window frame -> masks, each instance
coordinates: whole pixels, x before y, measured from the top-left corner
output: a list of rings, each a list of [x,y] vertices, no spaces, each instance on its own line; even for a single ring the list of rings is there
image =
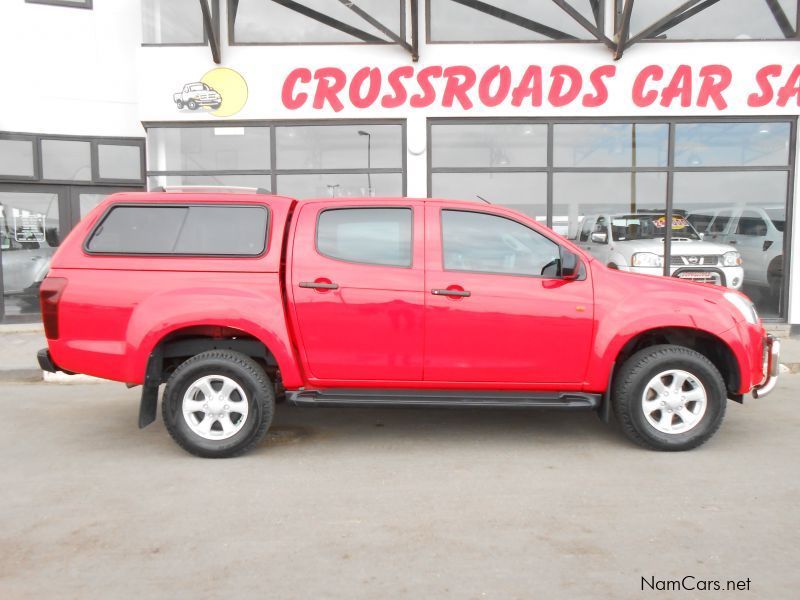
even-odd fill
[[[232,5],[233,0],[226,0],[226,13],[228,40],[228,46],[332,46],[330,45],[357,46],[363,45],[374,46],[394,45],[397,42],[389,41],[371,42],[360,40],[340,42],[317,41],[317,42],[308,41],[288,42],[237,42],[235,39],[235,19],[233,15]],[[398,34],[402,39],[406,39],[407,19],[405,0],[396,0],[399,4],[400,17],[399,15],[400,30]],[[263,1],[268,2],[271,0],[264,0]]]
[[[81,2],[70,2],[67,0],[25,0],[26,3],[33,4],[49,5],[51,6],[75,8],[93,10],[93,0],[81,0]]]
[[[168,42],[164,43],[148,42],[144,42],[144,33],[142,29],[143,24],[140,22],[139,26],[142,40],[141,47],[203,47],[209,45],[209,36],[204,23],[203,26],[203,42]],[[207,0],[210,6],[212,18],[212,23],[218,39],[219,37],[220,23],[219,0]],[[140,8],[140,21],[141,21],[141,12],[143,9],[143,2]],[[196,10],[201,10],[199,3]]]
[[[314,243],[315,250],[318,255],[327,259],[349,264],[390,268],[414,269],[414,250],[416,241],[414,235],[414,223],[415,213],[414,206],[410,205],[344,205],[332,207],[323,208],[318,211],[315,218]],[[405,265],[378,263],[367,261],[354,261],[332,256],[321,251],[319,247],[319,228],[322,215],[326,212],[345,210],[352,210],[354,209],[359,210],[382,209],[397,209],[409,211],[411,217],[410,238],[410,257],[409,264]]]
[[[146,178],[145,148],[146,138],[111,136],[82,136],[57,134],[12,132],[0,131],[0,139],[6,139],[24,141],[30,141],[33,145],[34,175],[31,177],[0,174],[0,183],[13,182],[19,182],[86,186],[111,184],[115,186],[141,188],[145,186]],[[71,180],[49,179],[43,177],[42,140],[90,142],[90,156],[91,178],[86,180]],[[98,150],[98,145],[114,145],[139,146],[140,169],[140,179],[111,179],[99,177]]]
[[[218,259],[259,259],[265,256],[270,251],[270,238],[272,219],[270,207],[264,204],[256,203],[195,202],[154,203],[150,202],[114,202],[108,206],[92,226],[82,243],[82,250],[89,255],[126,257],[185,258]],[[180,253],[174,252],[166,253],[144,252],[100,251],[90,249],[89,245],[98,230],[113,211],[117,208],[177,208],[208,207],[210,206],[232,208],[259,208],[266,212],[264,245],[261,252],[257,254],[236,254]]]
[[[790,42],[800,40],[800,0],[796,0],[798,3],[796,20],[793,24],[795,28],[795,36],[790,38],[783,37],[769,38],[752,38],[748,39],[732,38],[693,38],[669,39],[643,38],[636,41],[636,43],[683,43],[706,42],[741,42],[745,43],[756,42]],[[621,25],[621,21],[624,4],[624,0],[614,0],[615,4],[614,11],[614,31],[618,31],[617,27]],[[636,10],[635,2],[632,10]],[[636,34],[631,31],[631,36]]]
[[[481,274],[497,276],[505,276],[520,277],[551,280],[555,279],[559,280],[563,278],[559,275],[553,276],[535,275],[520,273],[509,273],[490,271],[482,271],[462,269],[447,269],[445,265],[445,248],[444,225],[443,212],[463,212],[476,213],[507,220],[522,226],[549,241],[559,250],[559,260],[564,249],[563,245],[544,233],[538,231],[534,228],[510,216],[500,214],[492,212],[488,212],[484,209],[475,209],[463,207],[440,207],[439,214],[441,258],[441,266],[442,272],[465,273]]]
[[[243,169],[239,170],[223,169],[199,170],[145,170],[145,181],[152,177],[185,176],[214,176],[259,175],[269,177],[270,182],[269,191],[280,196],[281,192],[278,186],[278,177],[282,175],[349,174],[397,174],[401,176],[402,196],[407,194],[407,119],[327,119],[226,121],[222,123],[211,121],[176,121],[142,122],[146,132],[151,129],[168,128],[177,128],[268,127],[270,131],[270,166],[266,169]],[[278,169],[277,164],[277,138],[276,129],[280,127],[315,126],[342,126],[367,127],[371,125],[395,125],[400,127],[401,148],[401,163],[399,167],[383,168],[373,167],[371,169],[363,168]]]

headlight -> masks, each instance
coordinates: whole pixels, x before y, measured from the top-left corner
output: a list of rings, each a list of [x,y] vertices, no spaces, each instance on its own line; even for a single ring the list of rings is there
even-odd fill
[[[723,254],[722,258],[724,258],[722,262],[723,266],[738,266],[742,264],[742,260],[740,254],[735,251],[731,251]]]
[[[632,265],[638,267],[663,267],[663,257],[650,252],[642,252],[632,254]]]
[[[752,302],[741,294],[731,292],[727,292],[723,295],[730,303],[736,307],[747,322],[751,324],[758,324],[759,319],[755,308]]]

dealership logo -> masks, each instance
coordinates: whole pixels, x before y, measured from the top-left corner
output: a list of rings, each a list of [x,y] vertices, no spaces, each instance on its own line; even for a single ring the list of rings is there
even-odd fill
[[[244,106],[248,97],[248,87],[242,75],[232,69],[223,67],[210,70],[198,81],[189,82],[184,84],[179,91],[173,94],[173,100],[178,110],[185,111],[205,110],[218,117],[227,117],[238,113]]]

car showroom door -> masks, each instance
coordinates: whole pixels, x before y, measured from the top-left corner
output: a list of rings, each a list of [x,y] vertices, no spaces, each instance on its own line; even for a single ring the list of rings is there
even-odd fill
[[[578,280],[566,281],[556,275],[559,244],[499,209],[447,209],[431,202],[426,209],[426,288],[425,381],[529,384],[534,389],[540,384],[572,385],[584,381],[593,333],[593,299],[592,284],[584,268]]]
[[[361,381],[421,381],[423,362],[424,278],[424,207],[407,201],[391,201],[349,205],[340,201],[306,203],[300,207],[291,251],[291,294],[301,341],[302,360],[313,378],[322,381],[349,381],[356,385]]]
[[[58,246],[63,233],[69,229],[69,209],[68,194],[62,186],[19,184],[0,184],[0,288],[2,292],[2,301],[0,305],[0,320],[21,322],[37,320],[39,310],[38,287],[48,270],[51,258]]]

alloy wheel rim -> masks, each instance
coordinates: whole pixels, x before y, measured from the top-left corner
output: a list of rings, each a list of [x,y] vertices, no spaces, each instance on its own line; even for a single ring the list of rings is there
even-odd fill
[[[220,375],[207,375],[196,380],[187,388],[182,401],[182,412],[185,422],[194,433],[207,440],[223,440],[231,437],[240,431],[246,422],[249,411],[248,399],[242,387],[231,378]]]
[[[706,390],[699,378],[685,370],[673,369],[661,372],[652,378],[644,388],[641,401],[643,413],[649,424],[660,432],[668,434],[680,434],[691,430],[701,422],[708,404]]]

